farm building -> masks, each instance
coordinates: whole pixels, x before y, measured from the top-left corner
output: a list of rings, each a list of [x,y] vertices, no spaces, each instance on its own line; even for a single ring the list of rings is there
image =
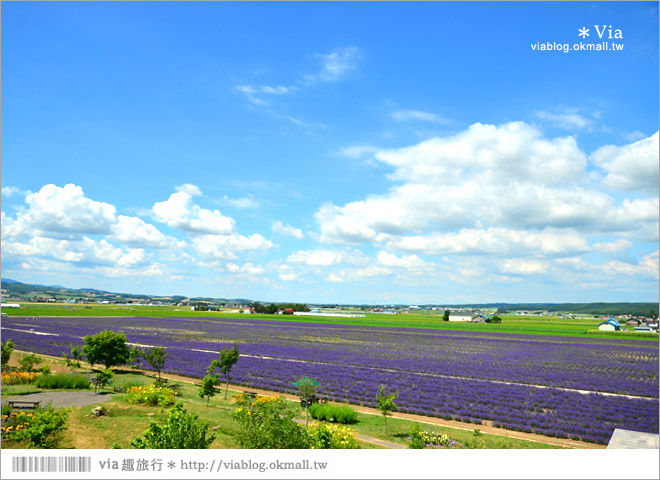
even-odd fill
[[[618,321],[611,317],[609,319],[599,324],[598,327],[599,330],[608,331],[619,331],[620,329],[620,325]]]
[[[471,322],[476,323],[486,323],[487,321],[487,317],[483,315],[479,314],[478,314],[471,319]]]
[[[451,312],[449,315],[449,321],[464,322],[471,322],[473,318],[473,317],[472,313],[468,312]]]

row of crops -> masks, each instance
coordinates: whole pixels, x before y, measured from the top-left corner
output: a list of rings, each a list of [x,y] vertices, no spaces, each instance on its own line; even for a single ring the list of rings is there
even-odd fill
[[[477,423],[489,421],[500,427],[606,444],[615,428],[658,433],[658,345],[652,342],[610,339],[577,339],[573,337],[546,337],[491,333],[417,330],[260,321],[253,318],[202,320],[135,318],[8,318],[3,321],[3,336],[38,353],[61,355],[69,350],[69,345],[82,345],[82,337],[107,329],[124,332],[131,343],[166,347],[170,353],[165,370],[194,377],[202,377],[219,350],[238,340],[241,356],[233,372],[233,383],[285,392],[295,392],[292,382],[304,375],[319,379],[321,393],[338,401],[373,406],[380,383],[399,391],[400,411]]]

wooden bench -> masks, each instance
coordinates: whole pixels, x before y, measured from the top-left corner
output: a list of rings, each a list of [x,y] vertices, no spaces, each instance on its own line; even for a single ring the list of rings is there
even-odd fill
[[[12,408],[29,409],[36,409],[40,405],[41,401],[36,401],[14,400],[8,400],[7,402],[8,406]]]
[[[243,391],[243,395],[247,398],[255,398],[258,394],[255,392],[247,391]]]

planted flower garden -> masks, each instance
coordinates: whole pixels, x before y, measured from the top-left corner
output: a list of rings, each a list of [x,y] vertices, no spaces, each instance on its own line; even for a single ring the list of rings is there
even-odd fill
[[[399,390],[398,402],[401,411],[476,423],[492,422],[494,426],[606,444],[615,428],[658,433],[658,343],[631,339],[549,337],[480,332],[466,332],[292,323],[246,317],[235,319],[71,318],[12,318],[3,320],[3,337],[12,339],[19,349],[60,356],[82,343],[82,337],[107,329],[125,333],[129,341],[144,346],[165,346],[169,354],[165,371],[201,378],[218,351],[238,341],[241,357],[232,371],[232,383],[292,393],[296,392],[293,381],[305,375],[321,381],[320,394],[339,401],[374,406],[380,383]]]

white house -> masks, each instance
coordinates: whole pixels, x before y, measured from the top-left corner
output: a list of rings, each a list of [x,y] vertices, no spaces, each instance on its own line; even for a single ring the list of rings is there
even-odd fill
[[[462,322],[471,322],[473,317],[472,313],[468,312],[450,312],[449,319],[449,321]]]

